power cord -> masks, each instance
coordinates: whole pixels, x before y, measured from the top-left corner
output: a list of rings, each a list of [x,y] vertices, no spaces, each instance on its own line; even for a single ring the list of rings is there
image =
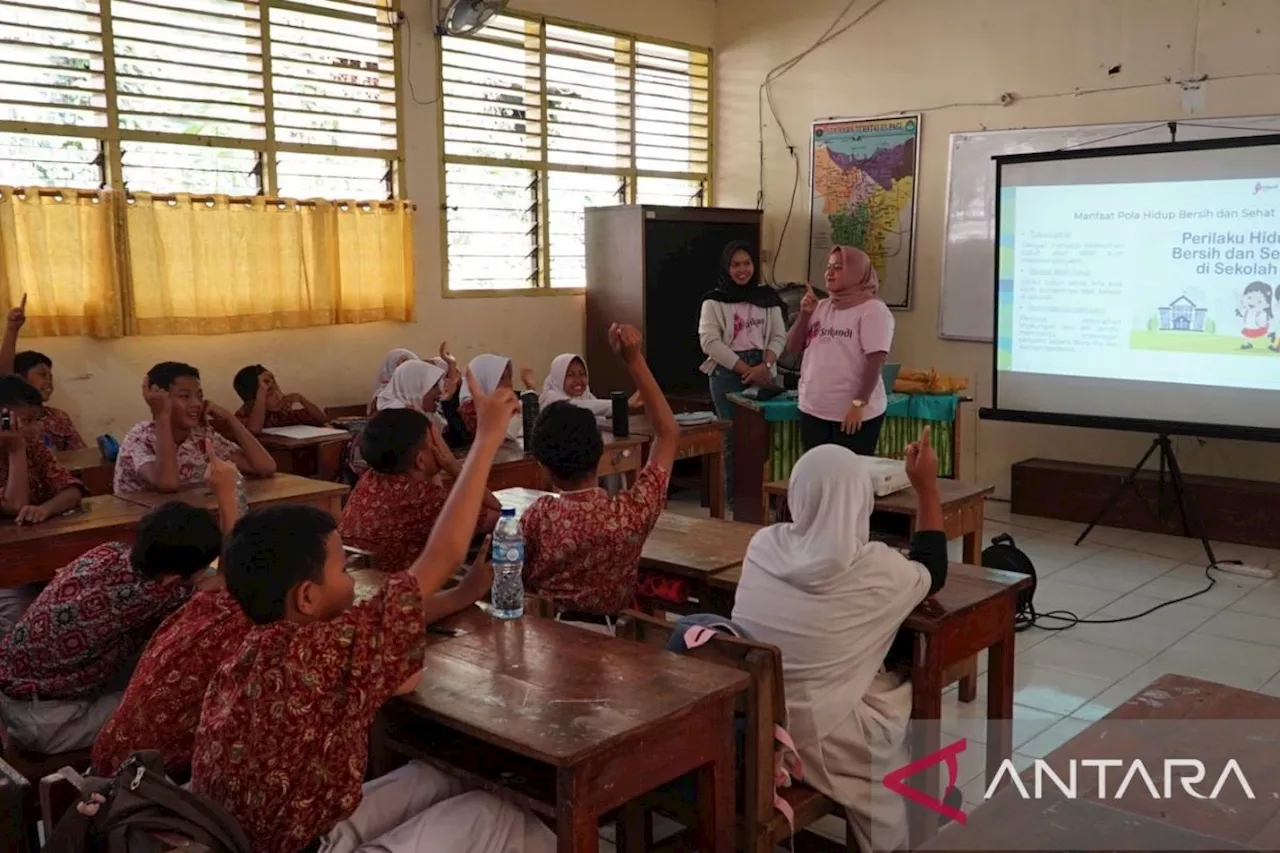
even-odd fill
[[[1091,619],[1083,618],[1067,610],[1056,610],[1043,613],[1036,613],[1033,603],[1029,605],[1030,616],[1019,616],[1016,631],[1022,631],[1033,627],[1052,632],[1067,630],[1078,625],[1096,625],[1125,623],[1139,619],[1166,607],[1185,602],[1206,594],[1214,588],[1218,580],[1209,572],[1222,565],[1242,565],[1240,560],[1220,560],[1205,567],[1205,576],[1208,583],[1203,589],[1153,606],[1139,613],[1127,616],[1108,619]],[[1050,627],[1039,624],[1042,619],[1051,619],[1068,623],[1063,625]]]
[[[408,15],[402,10],[398,12],[397,25],[403,24],[406,30],[404,41],[406,66],[404,77],[407,82],[411,99],[417,104],[423,106],[430,106],[440,101],[441,95],[427,101],[422,100],[417,96],[414,84],[412,47],[413,43],[412,23]],[[438,0],[430,5],[436,16],[436,20],[439,21]],[[443,91],[443,81],[441,81],[441,91]]]

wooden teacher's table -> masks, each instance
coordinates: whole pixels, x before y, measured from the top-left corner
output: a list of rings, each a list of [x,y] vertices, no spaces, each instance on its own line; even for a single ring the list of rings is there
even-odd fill
[[[419,759],[503,792],[530,809],[553,820],[561,853],[598,852],[600,817],[688,772],[698,773],[698,850],[730,853],[735,847],[733,706],[736,694],[748,686],[745,673],[545,619],[533,618],[476,625],[474,614],[468,614],[469,632],[431,644],[425,652],[421,682],[415,692],[385,705],[374,737],[375,771],[386,770],[388,754]]]
[[[262,479],[246,479],[246,489],[249,505],[254,508],[278,504],[298,504],[314,506],[332,514],[335,519],[340,519],[342,512],[341,498],[350,490],[345,485],[286,474],[278,474],[273,477]],[[171,493],[149,491],[121,494],[119,498],[149,510],[175,499],[212,510],[216,509],[216,502],[208,487],[203,484]]]
[[[19,525],[10,520],[0,521],[0,589],[51,580],[55,572],[98,545],[113,541],[133,542],[136,527],[148,510],[136,504],[110,495],[87,498],[79,510],[33,525]]]
[[[725,434],[732,426],[732,421],[717,420],[706,423],[681,427],[676,456],[676,460],[701,458],[703,491],[712,518],[721,519],[725,518],[725,493],[724,462]],[[630,432],[634,435],[640,435],[652,440],[656,432],[648,418],[642,415],[633,415],[630,420]]]

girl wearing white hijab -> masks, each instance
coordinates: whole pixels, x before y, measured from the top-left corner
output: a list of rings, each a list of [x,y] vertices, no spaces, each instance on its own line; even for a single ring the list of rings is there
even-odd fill
[[[372,415],[376,410],[375,401],[378,395],[391,380],[394,373],[401,364],[410,360],[418,360],[418,356],[410,350],[402,348],[397,348],[391,350],[384,359],[380,367],[376,383],[367,408],[368,414]]]
[[[434,413],[442,390],[440,384],[446,371],[433,363],[414,359],[403,362],[395,370],[390,380],[379,392],[375,398],[374,405],[377,411],[408,408],[428,414]]]
[[[513,367],[511,359],[493,354],[482,354],[472,359],[467,368],[485,394],[492,394],[500,387],[512,387]],[[463,378],[460,395],[461,403],[460,411],[462,419],[469,433],[474,436],[476,425],[476,417],[471,390]],[[523,417],[518,413],[512,418],[507,431],[507,439],[518,441],[523,438]]]
[[[941,506],[936,483],[937,461],[926,437],[907,448],[907,472],[919,496],[919,527],[908,559],[883,543],[870,541],[869,524],[875,496],[869,469],[853,452],[837,445],[820,446],[800,457],[789,480],[788,503],[793,522],[771,526],[755,534],[747,551],[731,619],[755,639],[781,649],[789,731],[802,758],[803,780],[844,806],[862,851],[904,848],[908,837],[903,799],[879,784],[885,772],[907,764],[906,730],[911,710],[911,685],[899,675],[885,670],[884,662],[900,626],[916,606],[945,583],[947,558]]]
[[[543,383],[539,408],[544,409],[554,402],[566,401],[590,411],[600,419],[609,419],[612,414],[612,400],[600,399],[593,394],[589,385],[589,375],[585,361],[579,354],[564,353],[555,357],[551,363],[549,374]],[[629,411],[634,412],[644,411],[637,392],[628,401]]]

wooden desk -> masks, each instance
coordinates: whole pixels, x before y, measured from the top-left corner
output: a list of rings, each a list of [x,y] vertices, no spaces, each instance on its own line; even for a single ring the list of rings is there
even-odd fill
[[[1014,683],[1014,621],[1017,593],[1031,585],[1029,576],[970,565],[951,563],[944,588],[920,604],[903,624],[914,635],[911,671],[913,720],[934,721],[942,718],[942,691],[946,684],[945,671],[968,661],[984,650],[988,650],[988,673],[986,771],[993,779],[1002,760],[1012,755],[1012,726]],[[910,803],[909,818],[912,848],[929,839],[937,830],[937,814]],[[929,755],[942,747],[940,725],[912,726],[912,753],[916,758]],[[911,784],[925,791],[938,791],[938,763],[921,772],[924,782]]]
[[[491,787],[496,787],[535,812],[554,819],[560,853],[598,852],[600,816],[688,772],[698,773],[699,807],[698,845],[701,850],[728,853],[734,849],[734,773],[733,706],[735,695],[747,686],[746,674],[636,643],[610,638],[547,619],[528,618],[491,624],[427,647],[420,685],[412,695],[391,700],[384,707],[375,741],[382,750],[422,760]]]
[[[110,495],[113,491],[114,462],[104,459],[98,449],[94,448],[57,452],[55,456],[60,463],[83,482],[90,496]]]
[[[725,520],[692,518],[664,511],[642,549],[641,568],[661,573],[696,579],[740,564],[752,537],[760,528],[753,525]],[[537,499],[553,493],[527,488],[515,488],[496,491],[495,496],[504,507],[515,507],[519,516]]]
[[[263,479],[246,479],[246,490],[249,503],[252,508],[280,504],[299,504],[315,506],[328,512],[340,521],[342,510],[341,499],[349,490],[345,485],[286,474],[278,474],[274,477]],[[206,485],[202,484],[173,493],[145,492],[127,493],[117,496],[125,501],[150,509],[173,500],[178,500],[212,510],[216,509],[216,501]]]
[[[644,545],[641,567],[652,571],[684,577],[700,578],[738,565],[742,562],[751,539],[760,528],[754,525],[725,520],[692,518],[665,511]]]
[[[1097,772],[1080,769],[1078,798],[1070,801],[1050,782],[1045,782],[1040,799],[1024,800],[1009,784],[968,816],[966,825],[951,827],[922,850],[1009,850],[1011,837],[1025,850],[1136,851],[1140,850],[1265,851],[1280,849],[1280,811],[1276,803],[1274,769],[1280,762],[1280,699],[1181,675],[1165,675],[1046,757],[1045,762],[1065,780],[1070,759],[1116,760],[1126,765],[1141,759],[1163,796],[1162,763],[1167,758],[1194,758],[1205,762],[1205,780],[1195,786],[1206,792],[1212,788],[1228,759],[1236,759],[1257,796],[1249,800],[1234,781],[1228,780],[1220,800],[1192,798],[1173,784],[1170,798],[1154,799],[1137,777],[1123,796],[1115,797],[1125,770],[1116,766],[1105,803],[1096,794]],[[1175,777],[1188,778],[1190,769],[1175,771]]]
[[[339,476],[343,451],[353,437],[349,432],[339,435],[300,439],[265,433],[257,436],[258,440],[271,454],[277,465],[277,472],[336,482]]]
[[[498,448],[487,484],[490,491],[494,492],[516,488],[547,490],[551,485],[532,454],[526,454],[521,446],[508,440]],[[606,432],[604,436],[605,447],[598,468],[600,478],[614,474],[633,475],[640,470],[644,445],[650,440],[646,436],[635,435],[625,438],[617,438]],[[460,461],[465,459],[467,449],[454,451]]]
[[[726,432],[732,428],[732,421],[717,420],[708,423],[682,427],[677,447],[676,460],[701,457],[703,490],[712,518],[721,519],[725,518],[725,480],[724,453]],[[630,420],[630,430],[633,435],[643,435],[652,440],[655,434],[652,424],[645,415],[633,415]],[[648,445],[646,449],[645,463],[648,457]]]
[[[11,520],[0,521],[0,587],[11,587],[50,580],[57,571],[94,547],[112,541],[133,542],[137,526],[147,512],[146,508],[110,495],[87,498],[80,509],[36,525],[17,525]]]
[[[944,531],[948,540],[958,538],[963,540],[963,562],[978,566],[981,562],[985,500],[994,490],[994,486],[978,486],[947,479],[938,479],[938,483],[944,518]],[[913,487],[875,500],[872,520],[873,535],[887,533],[894,540],[907,538],[916,531],[917,495]],[[769,513],[777,520],[787,520],[787,481],[775,481],[764,486]]]

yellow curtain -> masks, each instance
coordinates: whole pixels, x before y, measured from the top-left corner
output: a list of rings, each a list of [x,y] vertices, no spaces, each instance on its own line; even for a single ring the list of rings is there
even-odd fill
[[[123,333],[115,236],[117,196],[109,191],[44,190],[0,187],[0,312],[6,313],[26,296],[27,323],[22,332],[27,336],[69,336],[116,337]]]
[[[413,319],[412,206],[405,202],[374,203],[369,205],[227,197],[157,196],[138,192],[127,205],[126,215],[133,331],[140,335],[213,334],[384,320]]]

